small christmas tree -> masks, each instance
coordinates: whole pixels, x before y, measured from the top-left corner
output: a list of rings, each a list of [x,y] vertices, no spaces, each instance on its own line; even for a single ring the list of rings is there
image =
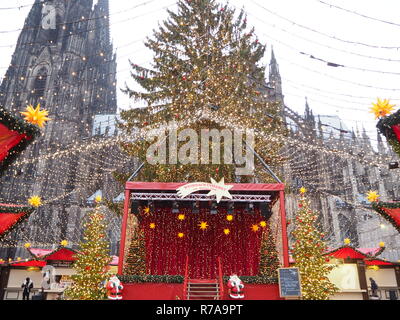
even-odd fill
[[[317,214],[310,209],[310,201],[305,197],[306,189],[301,187],[300,192],[301,196],[299,206],[300,210],[298,212],[295,221],[295,229],[293,235],[295,239],[295,243],[293,249],[293,257],[295,261],[295,266],[298,267],[301,275],[302,295],[302,299],[307,300],[328,300],[338,289],[335,285],[331,283],[327,276],[333,268],[333,266],[326,264],[326,260],[323,254],[327,248],[326,243],[322,240],[323,235],[316,227]]]
[[[259,275],[264,277],[275,278],[277,277],[277,270],[280,266],[278,255],[275,245],[275,241],[271,232],[270,226],[266,225],[264,229],[262,237],[261,250],[261,254],[259,270]]]
[[[145,258],[146,260],[145,242],[145,238],[144,233],[142,229],[138,229],[133,235],[128,253],[126,262],[126,266],[124,269],[124,275],[146,275],[146,265]]]
[[[106,233],[106,226],[104,220],[104,216],[101,211],[100,203],[101,199],[96,198],[96,209],[88,214],[87,221],[84,226],[84,240],[80,245],[81,248],[73,267],[76,271],[76,275],[71,276],[74,282],[72,286],[65,291],[65,295],[67,299],[80,300],[102,300],[106,298],[106,290],[104,284],[108,279],[107,268],[111,260],[109,253],[109,245],[105,239]]]

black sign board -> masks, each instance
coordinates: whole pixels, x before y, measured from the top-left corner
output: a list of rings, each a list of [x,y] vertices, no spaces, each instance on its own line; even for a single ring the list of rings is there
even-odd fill
[[[278,270],[279,280],[280,296],[283,297],[301,297],[301,283],[299,269],[297,268],[281,268],[279,269]]]

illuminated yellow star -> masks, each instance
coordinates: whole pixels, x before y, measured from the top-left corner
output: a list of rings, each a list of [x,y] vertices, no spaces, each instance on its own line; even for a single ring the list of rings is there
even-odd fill
[[[150,208],[149,207],[145,207],[147,208],[144,208],[144,213],[147,214],[150,212]]]
[[[98,195],[100,196],[96,196],[95,198],[95,202],[97,203],[100,203],[102,200],[102,196]]]
[[[42,128],[44,127],[45,122],[49,121],[51,119],[47,117],[48,115],[48,111],[43,109],[44,110],[40,110],[40,105],[39,103],[35,109],[32,105],[28,105],[25,112],[19,112],[24,116],[24,120],[32,124],[37,125]]]
[[[230,230],[228,229],[224,229],[224,233],[225,235],[229,235],[230,234]]]
[[[178,233],[178,237],[181,238],[185,237],[184,236],[184,233]]]
[[[390,100],[386,99],[382,100],[378,98],[378,99],[377,103],[372,103],[373,107],[370,109],[370,113],[372,113],[375,115],[375,119],[377,119],[381,117],[384,117],[390,114],[391,114],[394,109],[395,105],[391,105],[390,102]]]
[[[259,230],[259,226],[257,225],[253,225],[252,228],[253,232],[258,232]]]
[[[226,219],[228,220],[226,221],[233,221],[233,215],[227,215]]]
[[[185,215],[183,214],[179,214],[178,216],[178,220],[182,221],[185,220]]]
[[[34,196],[32,197],[28,200],[28,201],[30,205],[37,208],[41,206],[42,204],[41,198],[38,196]]]
[[[383,248],[385,247],[385,242],[380,242],[379,245],[382,249]]]
[[[29,248],[31,247],[31,244],[29,243],[25,243],[24,247],[28,249]]]
[[[352,242],[351,241],[349,238],[345,238],[347,239],[344,239],[344,243],[347,245],[348,245]]]
[[[301,194],[305,194],[307,191],[307,189],[303,187],[301,189],[300,187],[300,192]]]
[[[156,228],[156,224],[154,223],[150,223],[150,227],[151,229],[155,229]]]
[[[267,224],[266,221],[261,221],[260,224],[261,227],[264,228],[268,225]]]
[[[63,242],[62,240],[60,244],[62,244],[60,245],[66,247],[68,245],[68,241],[66,240],[63,240]]]
[[[205,230],[209,227],[208,223],[203,221],[204,222],[199,223],[198,226],[199,226],[201,230]]]
[[[367,195],[367,198],[369,202],[378,202],[380,195],[376,192],[378,191],[369,191]]]

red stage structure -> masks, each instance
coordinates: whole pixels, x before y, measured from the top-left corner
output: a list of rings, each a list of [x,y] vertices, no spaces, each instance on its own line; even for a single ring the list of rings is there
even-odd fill
[[[219,287],[219,299],[227,297],[223,277],[235,273],[241,276],[257,276],[260,259],[261,233],[251,229],[262,221],[268,221],[272,214],[279,222],[280,230],[278,230],[282,267],[289,267],[288,243],[284,196],[284,184],[230,184],[232,199],[223,198],[218,205],[213,197],[208,196],[206,191],[198,191],[182,199],[177,193],[177,189],[185,185],[185,183],[167,183],[127,182],[126,187],[118,271],[122,276],[130,240],[130,214],[135,214],[145,235],[146,249],[146,267],[148,275],[161,276],[165,275],[172,276],[179,275],[184,276],[184,284],[126,284],[127,292],[125,298],[138,299],[137,292],[133,297],[128,288],[140,286],[141,298],[146,298],[145,288],[150,289],[149,298],[154,287],[165,287],[166,291],[175,293],[183,290],[183,298],[187,297],[188,284],[203,286],[207,285]],[[263,285],[249,285],[248,289],[254,287],[247,297],[254,299],[279,299],[277,284]],[[208,227],[202,231],[199,226],[199,222],[206,222]],[[227,215],[233,215],[233,220],[226,220]],[[178,215],[184,215],[183,220],[178,220]],[[228,229],[229,233],[224,232]]]

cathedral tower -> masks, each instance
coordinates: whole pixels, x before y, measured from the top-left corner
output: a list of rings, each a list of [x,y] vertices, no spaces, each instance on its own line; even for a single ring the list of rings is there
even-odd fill
[[[75,184],[80,175],[78,168],[80,162],[80,155],[53,159],[35,159],[44,154],[53,154],[58,150],[67,150],[91,138],[95,117],[104,114],[115,114],[117,110],[116,95],[116,58],[110,38],[109,9],[109,0],[100,0],[94,5],[93,0],[36,0],[24,24],[8,69],[0,87],[0,105],[15,114],[25,109],[28,104],[36,106],[39,102],[42,107],[48,110],[51,120],[43,130],[41,137],[18,159],[26,164],[12,166],[0,181],[0,200],[12,201],[26,203],[26,199],[33,195],[41,196],[46,201],[61,196],[63,200],[40,209],[40,220],[30,221],[32,225],[30,232],[32,239],[44,242],[48,239],[62,237],[66,213],[62,203],[67,203],[68,194],[76,188]]]

